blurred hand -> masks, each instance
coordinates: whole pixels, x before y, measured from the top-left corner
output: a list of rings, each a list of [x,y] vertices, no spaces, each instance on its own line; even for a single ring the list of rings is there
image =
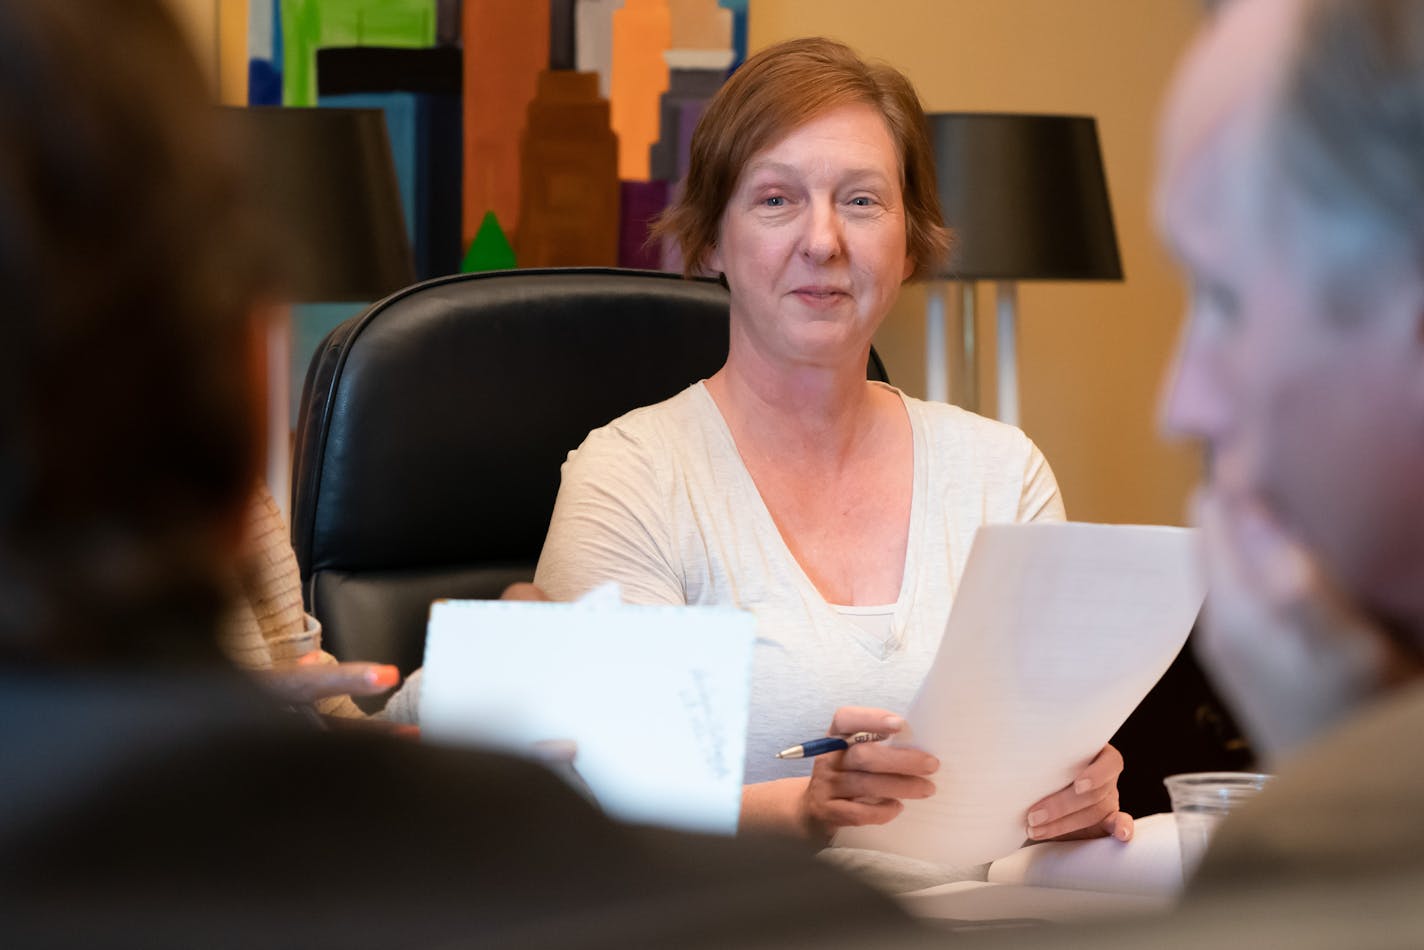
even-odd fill
[[[277,664],[256,674],[263,685],[284,703],[290,705],[306,705],[323,698],[344,695],[374,695],[392,688],[400,682],[400,674],[395,666],[366,662],[330,662],[329,656],[320,652],[311,652],[295,660]]]
[[[418,725],[395,722],[370,716],[358,717],[331,715],[323,715],[318,718],[322,726],[333,732],[347,732],[385,735],[403,739],[416,740],[420,739],[420,729]]]
[[[534,756],[549,765],[572,766],[577,755],[577,740],[565,739],[549,739],[533,742],[532,751]]]
[[[1110,835],[1122,841],[1130,841],[1134,830],[1133,818],[1118,809],[1119,802],[1117,780],[1123,769],[1123,757],[1112,745],[1108,743],[1069,786],[1040,800],[1029,808],[1027,819],[1027,836],[1033,840],[1093,838]]]
[[[812,838],[825,840],[839,827],[886,823],[901,813],[904,799],[922,799],[933,795],[936,786],[926,777],[937,771],[940,763],[934,756],[917,749],[893,746],[884,742],[857,743],[846,750],[817,756],[810,779],[801,797],[800,811],[805,829]],[[848,736],[861,731],[891,736],[905,729],[905,719],[886,710],[861,707],[840,707],[835,713],[827,735]]]
[[[1374,694],[1420,673],[1419,660],[1375,626],[1333,585],[1309,551],[1287,533],[1266,508],[1247,493],[1233,489],[1227,479],[1218,479],[1218,485],[1197,495],[1196,520],[1202,531],[1208,592],[1198,644],[1203,663],[1241,721],[1255,748],[1266,757],[1276,756],[1329,728]]]
[[[541,601],[546,602],[551,599],[537,586],[529,582],[518,582],[508,586],[501,595],[500,600],[533,601]]]

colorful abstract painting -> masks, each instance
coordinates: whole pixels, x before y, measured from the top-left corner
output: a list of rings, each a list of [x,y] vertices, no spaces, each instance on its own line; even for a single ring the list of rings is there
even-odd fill
[[[658,268],[679,265],[647,239],[647,229],[686,175],[688,142],[707,101],[744,53],[749,0],[190,0],[212,4],[223,35],[223,95],[243,94],[251,105],[369,107],[384,113],[417,275],[421,278],[494,264],[527,266],[619,265]]]

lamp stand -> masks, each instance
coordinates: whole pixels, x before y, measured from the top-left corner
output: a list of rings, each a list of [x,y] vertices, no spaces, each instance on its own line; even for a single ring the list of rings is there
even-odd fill
[[[932,280],[927,287],[927,299],[925,341],[926,363],[926,400],[943,402],[948,400],[948,375],[946,361],[945,296],[942,282]]]
[[[1017,299],[1016,282],[1010,281],[997,282],[997,416],[999,420],[1015,426],[1019,425],[1019,401],[1016,348],[1017,338],[1016,319]]]
[[[971,411],[979,411],[975,311],[975,284],[971,281],[958,282],[960,290],[959,335],[952,368],[945,355],[948,341],[944,286],[942,282],[932,281],[927,284],[925,343],[926,365],[926,400],[931,401],[950,401],[951,370],[959,374],[957,398],[951,401]]]
[[[290,524],[291,435],[290,414],[290,388],[292,323],[290,307],[279,307],[280,314],[268,320],[267,345],[267,484],[285,523]]]
[[[961,285],[961,347],[963,379],[963,397],[960,403],[964,408],[974,412],[979,412],[979,399],[976,332],[976,285],[971,281],[963,281]]]

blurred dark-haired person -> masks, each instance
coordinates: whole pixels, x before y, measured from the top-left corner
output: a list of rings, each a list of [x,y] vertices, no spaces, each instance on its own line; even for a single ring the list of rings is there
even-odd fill
[[[783,843],[706,839],[616,826],[541,766],[513,758],[430,748],[380,736],[324,733],[287,714],[219,654],[215,635],[229,600],[258,460],[265,312],[280,295],[279,273],[219,130],[201,75],[160,0],[2,0],[0,19],[0,285],[5,291],[0,371],[0,931],[5,946],[265,947],[758,945],[842,938],[859,944],[909,927],[891,905]]]
[[[839,41],[808,37],[768,47],[745,61],[712,99],[693,136],[685,193],[659,222],[660,233],[679,241],[688,273],[717,272],[730,288],[730,347],[722,369],[664,403],[634,411],[591,434],[569,459],[534,581],[554,599],[570,599],[605,581],[617,581],[631,602],[731,605],[751,610],[759,619],[741,825],[823,841],[839,827],[891,821],[908,800],[932,795],[938,761],[922,751],[872,742],[797,764],[777,760],[774,753],[801,738],[828,733],[894,732],[937,651],[973,535],[982,523],[1063,519],[1063,503],[1047,461],[1022,431],[948,405],[925,402],[865,377],[871,341],[909,276],[934,273],[948,248],[923,108],[909,79],[890,66],[867,62]],[[1116,783],[1123,758],[1108,745],[1069,787],[1032,806],[1024,817],[1031,836],[1132,834],[1131,819],[1119,810]],[[902,883],[933,881],[906,868]]]

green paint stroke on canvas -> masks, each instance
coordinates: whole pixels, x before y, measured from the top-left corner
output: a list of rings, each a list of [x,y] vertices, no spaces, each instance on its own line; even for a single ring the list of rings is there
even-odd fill
[[[317,102],[316,50],[325,47],[377,46],[423,48],[436,44],[438,0],[280,0],[283,53],[283,104],[289,106],[315,106]]]
[[[516,268],[515,252],[506,237],[493,211],[487,211],[461,265],[462,272],[469,273]]]

